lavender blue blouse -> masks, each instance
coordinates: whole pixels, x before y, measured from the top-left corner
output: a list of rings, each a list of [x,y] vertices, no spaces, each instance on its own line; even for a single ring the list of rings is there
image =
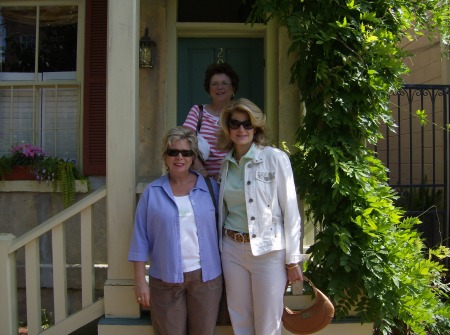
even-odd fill
[[[168,174],[149,184],[144,191],[138,203],[135,217],[135,221],[128,256],[128,261],[149,261],[150,266],[149,275],[168,283],[180,283],[184,282],[180,238],[180,229],[179,214],[169,182]],[[221,264],[219,253],[215,209],[204,178],[199,176],[195,185],[189,194],[194,212],[197,227],[200,250],[200,257],[202,273],[202,278],[204,282],[214,279],[222,273]],[[219,186],[215,181],[211,179],[215,196],[217,202]]]

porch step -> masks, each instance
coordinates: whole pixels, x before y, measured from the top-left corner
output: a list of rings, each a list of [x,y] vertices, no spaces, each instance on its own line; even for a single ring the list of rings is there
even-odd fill
[[[339,321],[333,320],[331,324],[330,324],[325,328],[318,332],[314,333],[314,335],[373,335],[373,323],[361,324],[358,320],[351,318],[348,319],[340,320]],[[283,328],[282,335],[293,335],[292,333]]]
[[[121,335],[140,334],[155,335],[151,324],[150,313],[148,309],[141,311],[142,315],[140,319],[124,318],[101,318],[98,325],[98,335]],[[332,323],[322,330],[314,334],[317,335],[372,335],[373,331],[373,323],[361,324],[358,318],[351,317],[342,320],[333,320]],[[306,295],[297,296],[289,295],[285,295],[284,300],[286,305],[294,310],[308,308],[313,302],[310,296]],[[231,324],[223,326],[216,326],[216,330],[214,335],[233,335]],[[292,333],[283,328],[282,335],[293,335]]]
[[[98,325],[98,335],[121,335],[140,334],[155,335],[151,325],[151,321],[149,315],[144,315],[140,319],[120,318],[101,318]],[[317,335],[371,335],[373,332],[373,324],[365,324],[361,325],[356,319],[345,319],[347,320],[334,321],[324,329],[314,334]],[[217,326],[216,328],[215,335],[233,335],[232,326]],[[282,335],[293,335],[283,328]]]
[[[98,335],[122,335],[139,334],[154,335],[153,327],[152,327],[150,318],[148,314],[144,314],[140,319],[122,318],[104,318],[100,319],[98,326]],[[233,335],[233,332],[231,326],[217,326],[214,335]]]

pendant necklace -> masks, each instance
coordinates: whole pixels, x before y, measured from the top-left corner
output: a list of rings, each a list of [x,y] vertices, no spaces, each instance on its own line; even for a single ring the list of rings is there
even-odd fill
[[[220,126],[220,112],[216,112],[216,111],[215,107],[213,103],[211,103],[212,108],[214,113],[213,115],[216,117],[217,117],[216,125],[219,126]]]
[[[219,117],[219,114],[221,114],[217,112],[213,103],[211,105],[213,109],[214,114],[213,115],[217,117]]]

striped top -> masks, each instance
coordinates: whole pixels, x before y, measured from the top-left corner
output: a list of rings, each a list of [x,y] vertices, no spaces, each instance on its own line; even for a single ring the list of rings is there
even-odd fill
[[[215,175],[219,173],[221,165],[223,159],[227,153],[226,151],[221,151],[216,148],[217,138],[217,133],[220,129],[219,124],[219,118],[211,114],[204,108],[204,110],[200,132],[200,133],[210,145],[211,149],[210,154],[204,165],[209,175]],[[194,105],[190,110],[185,121],[183,125],[184,127],[189,128],[196,131],[198,120],[199,113],[200,111],[198,105]]]

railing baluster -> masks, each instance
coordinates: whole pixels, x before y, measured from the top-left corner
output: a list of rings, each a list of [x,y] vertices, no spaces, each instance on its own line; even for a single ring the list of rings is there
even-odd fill
[[[16,267],[16,260],[15,253],[11,254],[8,254],[8,250],[15,236],[11,234],[0,234],[0,275],[1,273],[4,280],[0,280],[0,292],[2,292],[2,303],[0,303],[0,335],[8,335],[17,333],[18,316],[17,305],[17,290]]]
[[[58,323],[66,318],[68,314],[67,284],[66,257],[66,245],[64,224],[61,224],[52,229],[52,245],[53,267],[53,282],[54,304],[54,309],[55,323]]]
[[[27,315],[28,335],[37,335],[41,330],[41,298],[40,275],[40,262],[39,239],[35,239],[26,244],[25,249],[26,286],[26,297]]]
[[[81,261],[82,269],[81,267],[82,279],[82,308],[89,306],[94,301],[95,295],[95,271],[93,259],[93,237],[92,216],[93,214],[92,207],[88,207],[81,212],[81,244],[83,247],[81,250]]]

